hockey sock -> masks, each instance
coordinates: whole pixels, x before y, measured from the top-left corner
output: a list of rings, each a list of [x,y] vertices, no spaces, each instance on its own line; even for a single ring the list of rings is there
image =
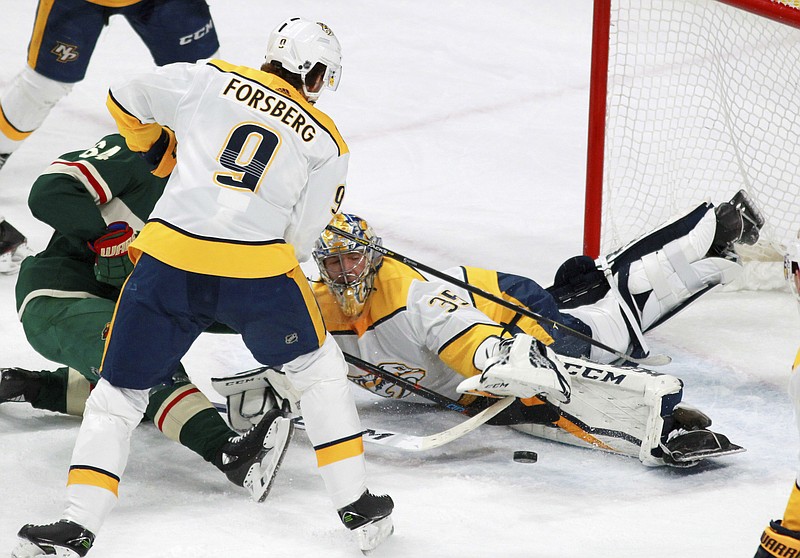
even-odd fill
[[[237,434],[230,429],[218,412],[197,387],[189,383],[180,383],[152,392],[144,417],[151,421],[169,438],[180,443],[200,456],[208,462],[212,462],[222,446]]]

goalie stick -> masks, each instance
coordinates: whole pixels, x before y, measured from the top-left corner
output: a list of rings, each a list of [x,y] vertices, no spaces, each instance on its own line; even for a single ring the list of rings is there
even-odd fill
[[[437,278],[462,288],[472,293],[527,317],[552,325],[567,333],[616,356],[621,359],[638,364],[657,366],[669,364],[672,360],[666,355],[654,355],[642,358],[634,358],[561,323],[545,317],[525,307],[496,296],[471,284],[448,275],[436,269],[406,257],[382,246],[356,236],[331,225],[327,225],[325,229],[411,267],[429,274]]]

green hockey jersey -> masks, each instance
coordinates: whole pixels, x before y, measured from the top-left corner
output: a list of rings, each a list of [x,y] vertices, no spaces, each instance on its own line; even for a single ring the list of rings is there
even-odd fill
[[[114,134],[103,138],[89,150],[66,153],[52,163],[34,182],[29,197],[29,206],[34,216],[56,229],[44,251],[23,261],[16,286],[16,301],[18,313],[21,318],[27,303],[35,297],[84,298],[98,297],[117,300],[119,289],[95,279],[93,268],[95,256],[86,243],[101,237],[109,223],[117,221],[125,221],[137,232],[141,229],[163,191],[167,179],[153,176],[149,165],[137,154],[128,149],[122,136]]]

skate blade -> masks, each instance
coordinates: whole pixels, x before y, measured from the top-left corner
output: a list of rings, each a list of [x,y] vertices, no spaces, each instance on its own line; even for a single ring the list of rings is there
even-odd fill
[[[678,456],[673,455],[672,460],[678,464],[695,464],[701,460],[711,458],[721,457],[734,454],[745,452],[746,449],[735,444],[730,444],[730,446],[721,449],[701,450],[685,453]]]
[[[48,556],[56,558],[80,558],[77,553],[67,548],[56,546],[48,546],[46,550],[26,539],[20,539],[17,546],[12,551],[11,558],[35,558],[41,556]]]
[[[357,539],[361,550],[364,555],[368,555],[383,542],[394,532],[394,528],[391,516],[387,516],[379,520],[364,526],[356,530]]]
[[[277,418],[271,427],[276,429],[274,436],[274,445],[266,451],[260,463],[254,464],[248,472],[243,484],[251,493],[251,498],[258,503],[264,502],[268,495],[276,475],[286,453],[294,429],[291,420],[284,418]],[[265,441],[271,436],[268,435]]]

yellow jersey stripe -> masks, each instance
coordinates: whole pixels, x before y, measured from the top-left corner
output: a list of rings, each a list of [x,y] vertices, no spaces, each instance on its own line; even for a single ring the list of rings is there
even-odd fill
[[[349,149],[331,118],[307,101],[299,92],[278,76],[245,66],[239,66],[217,59],[207,61],[209,65],[225,73],[231,73],[254,82],[268,89],[276,94],[289,99],[299,104],[308,114],[335,142],[341,155],[348,153]],[[276,91],[279,87],[283,91]]]
[[[86,0],[87,2],[95,4],[102,6],[116,8],[125,7],[136,4],[143,0]]]
[[[102,376],[104,362],[108,347],[113,331],[113,327],[119,305],[119,301],[122,297],[122,292],[125,288],[130,277],[130,274],[125,280],[120,290],[120,295],[117,300],[110,322],[108,324],[105,336],[103,352],[99,370],[99,374]]]
[[[783,518],[782,525],[787,528],[796,531],[800,531],[800,488],[795,482],[785,510]]]
[[[288,273],[299,265],[293,247],[280,239],[261,242],[241,242],[204,237],[180,230],[172,225],[161,220],[154,220],[148,222],[129,248],[129,255],[134,264],[144,252],[168,265],[189,272],[235,278],[259,278],[272,277]]]
[[[323,318],[316,300],[306,277],[301,268],[297,266],[286,275],[295,281],[302,295],[317,336],[319,346],[321,347],[327,335]]]
[[[28,64],[31,68],[35,68],[38,61],[38,56],[41,46],[44,32],[50,13],[56,0],[40,0],[38,6],[28,50]]]
[[[793,370],[797,370],[800,365],[800,350],[798,350],[792,367]]]
[[[520,306],[525,307],[519,300],[501,291],[498,282],[497,272],[490,270],[468,267],[464,267],[466,282],[505,300]],[[472,295],[476,308],[498,323],[510,323],[516,315],[514,311],[478,295]],[[553,338],[541,326],[536,320],[521,315],[516,325],[528,334],[548,345],[553,344]]]
[[[322,467],[330,464],[363,454],[363,441],[361,433],[351,437],[336,441],[320,446],[315,447],[318,467]]]
[[[68,475],[67,486],[74,485],[87,485],[94,486],[108,490],[118,497],[119,477],[101,469],[84,466],[71,466]]]
[[[106,103],[107,109],[116,122],[120,134],[126,139],[126,144],[132,151],[139,152],[146,152],[160,137],[163,129],[161,125],[157,123],[151,123],[147,124],[143,123],[135,116],[129,112],[114,98],[112,93],[109,91]]]
[[[474,324],[447,342],[439,349],[439,358],[450,368],[458,372],[466,377],[470,377],[481,373],[482,371],[474,366],[474,351],[471,347],[478,347],[489,336],[501,336],[503,332],[503,327],[495,324]]]

